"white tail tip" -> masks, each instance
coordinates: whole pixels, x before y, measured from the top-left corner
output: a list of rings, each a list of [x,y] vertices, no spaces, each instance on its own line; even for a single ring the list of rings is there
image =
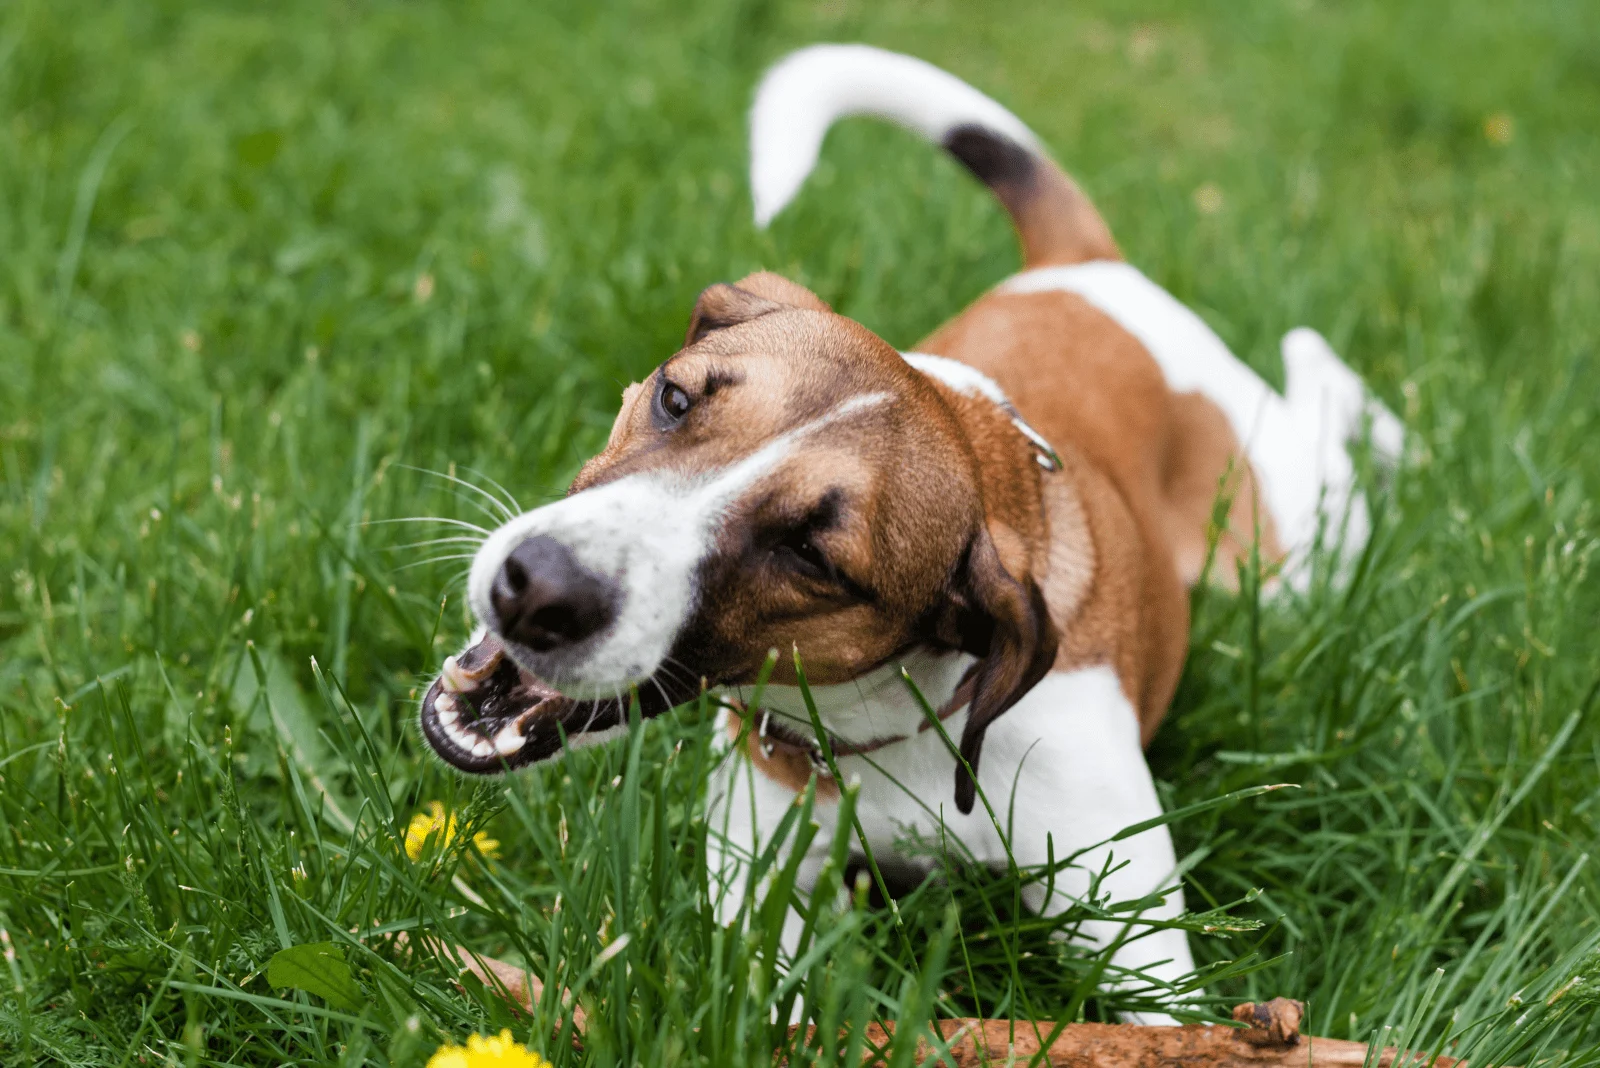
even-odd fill
[[[763,228],[794,198],[815,165],[827,131],[838,118],[868,113],[908,128],[936,143],[942,143],[949,131],[960,125],[978,124],[1038,151],[1040,142],[1016,116],[995,101],[949,73],[916,58],[864,45],[824,45],[806,47],[787,56],[769,70],[758,87],[750,118],[750,178],[756,224]]]

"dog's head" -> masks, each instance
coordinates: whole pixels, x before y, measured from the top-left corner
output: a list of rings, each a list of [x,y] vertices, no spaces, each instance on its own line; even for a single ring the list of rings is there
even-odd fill
[[[523,514],[496,530],[477,551],[468,582],[471,606],[489,632],[480,644],[453,661],[423,701],[425,737],[445,760],[466,772],[489,773],[551,757],[562,745],[605,736],[623,723],[630,691],[637,691],[644,715],[657,714],[711,686],[753,682],[772,649],[798,648],[811,682],[847,682],[922,645],[964,650],[980,658],[962,749],[975,766],[985,727],[1038,680],[1054,656],[1055,635],[1032,577],[1006,570],[989,532],[972,444],[938,390],[893,348],[795,283],[767,273],[702,292],[693,312],[685,346],[643,382],[628,387],[606,448],[584,466],[565,499]],[[958,801],[969,810],[973,784],[958,775]],[[793,681],[793,670],[781,656],[774,681]]]

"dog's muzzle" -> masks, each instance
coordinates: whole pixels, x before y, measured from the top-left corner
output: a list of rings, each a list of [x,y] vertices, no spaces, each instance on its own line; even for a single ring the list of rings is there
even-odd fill
[[[488,636],[452,660],[424,699],[420,717],[425,738],[444,760],[465,772],[487,774],[539,761],[559,753],[567,736],[579,744],[599,741],[627,722],[628,707],[636,691],[642,716],[654,716],[696,696],[700,678],[675,646],[695,603],[694,576],[707,553],[720,509],[734,489],[715,480],[705,485],[669,475],[645,474],[621,479],[574,494],[514,518],[489,536],[476,554],[468,582],[469,602]]]
[[[469,773],[488,774],[542,759],[560,749],[562,731],[580,733],[610,725],[617,718],[606,702],[578,702],[567,698],[517,663],[512,651],[519,650],[521,658],[556,658],[603,630],[614,620],[617,592],[612,584],[582,566],[567,547],[549,537],[535,536],[520,542],[502,561],[490,590],[491,630],[471,648],[446,660],[442,673],[424,697],[420,720],[426,741],[450,764]]]

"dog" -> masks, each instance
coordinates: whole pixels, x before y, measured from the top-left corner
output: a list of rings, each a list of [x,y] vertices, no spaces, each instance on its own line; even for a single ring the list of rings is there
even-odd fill
[[[1167,891],[1144,918],[1170,921],[1185,907],[1166,825],[1108,844],[1115,833],[1162,815],[1143,752],[1172,699],[1187,652],[1189,588],[1208,574],[1226,583],[1242,562],[1266,560],[1278,587],[1303,588],[1319,538],[1356,552],[1371,528],[1347,445],[1365,433],[1377,457],[1397,461],[1403,428],[1314,330],[1297,329],[1282,340],[1287,387],[1281,396],[1232,354],[1199,317],[1123,260],[1106,222],[1020,119],[967,84],[925,62],[868,47],[820,45],[791,54],[764,76],[751,115],[751,179],[757,225],[767,224],[799,191],[834,120],[867,113],[901,124],[941,145],[999,198],[1019,234],[1025,266],[905,354],[795,282],[766,272],[704,289],[691,312],[684,347],[625,393],[605,448],[583,466],[565,498],[507,521],[477,549],[467,586],[480,629],[423,696],[421,733],[439,756],[465,773],[498,774],[623,734],[632,693],[648,718],[711,689],[723,696],[730,751],[709,787],[710,862],[724,920],[745,900],[745,865],[813,780],[818,844],[800,863],[802,882],[813,886],[833,833],[839,796],[788,656],[779,656],[758,708],[739,715],[773,650],[797,651],[838,773],[857,784],[860,829],[886,869],[926,869],[904,842],[949,836],[980,863],[1035,866],[1082,851],[1076,866],[1024,891],[1027,907],[1053,913],[1089,892],[1091,872],[1106,871],[1098,889],[1119,902]],[[1081,936],[1111,946],[1116,973],[1170,984],[1195,970],[1184,932],[1159,926],[1138,938],[1110,920],[1085,924]],[[792,912],[784,941],[793,947],[802,923]]]

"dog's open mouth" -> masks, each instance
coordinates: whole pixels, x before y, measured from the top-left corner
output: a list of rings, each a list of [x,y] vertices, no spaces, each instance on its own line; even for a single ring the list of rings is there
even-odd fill
[[[559,749],[561,721],[579,705],[517,666],[498,637],[490,634],[460,654],[446,659],[443,670],[424,696],[421,709],[421,726],[426,740],[443,759],[462,771],[478,774],[496,773],[540,759]]]
[[[565,738],[588,736],[590,741],[628,722],[627,698],[580,701],[563,695],[516,663],[499,637],[489,633],[476,644],[445,661],[442,672],[423,697],[419,718],[424,738],[440,757],[457,769],[472,774],[496,774],[549,758],[560,752]],[[654,683],[638,691],[641,716],[651,717],[694,695],[695,690]]]

